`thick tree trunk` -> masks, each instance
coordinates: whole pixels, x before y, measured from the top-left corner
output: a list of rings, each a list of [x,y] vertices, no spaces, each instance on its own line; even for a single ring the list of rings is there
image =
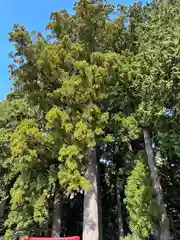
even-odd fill
[[[118,174],[117,172],[116,181],[116,189],[117,205],[117,212],[118,228],[118,232],[119,236],[118,238],[119,240],[123,238],[124,236],[123,222],[122,213],[122,209],[121,194],[121,183],[120,179],[118,175]]]
[[[88,165],[86,173],[86,179],[88,180],[92,187],[90,191],[84,193],[84,202],[83,223],[83,240],[102,240],[102,236],[101,207],[100,195],[99,186],[99,181],[98,166],[95,149],[91,149],[89,150],[88,159]]]
[[[153,186],[153,190],[156,196],[156,200],[161,212],[160,223],[160,240],[170,240],[170,239],[169,220],[167,215],[164,201],[163,196],[163,194],[160,182],[158,175],[158,172],[155,161],[155,158],[152,146],[152,140],[149,131],[145,129],[143,129],[144,140],[145,142],[145,146],[148,162],[149,168]]]
[[[62,216],[62,194],[60,192],[56,192],[54,202],[54,209],[53,216],[52,231],[51,236],[57,238],[61,237],[60,236],[61,227],[62,219],[61,220]]]

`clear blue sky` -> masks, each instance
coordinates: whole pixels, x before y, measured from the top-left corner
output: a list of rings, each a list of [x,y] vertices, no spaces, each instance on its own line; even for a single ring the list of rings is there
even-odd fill
[[[1,8],[0,21],[1,25],[0,28],[0,67],[1,65],[0,72],[0,101],[4,99],[9,91],[12,83],[9,79],[8,64],[10,63],[10,59],[8,58],[8,54],[11,49],[11,45],[8,41],[8,32],[11,31],[13,24],[16,23],[22,24],[29,30],[43,31],[45,26],[48,22],[49,16],[52,11],[56,11],[60,9],[64,8],[69,11],[72,11],[72,7],[75,0],[0,0],[0,10]],[[116,4],[121,3],[130,5],[135,0],[109,0],[109,2]]]

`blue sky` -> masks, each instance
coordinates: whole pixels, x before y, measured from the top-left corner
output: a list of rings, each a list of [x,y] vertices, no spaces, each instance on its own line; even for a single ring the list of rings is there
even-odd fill
[[[10,59],[8,57],[8,52],[12,49],[10,44],[8,41],[8,32],[10,32],[14,23],[22,24],[29,30],[43,31],[45,26],[48,22],[49,16],[52,11],[56,11],[60,9],[65,9],[72,12],[72,7],[75,0],[0,0],[0,10],[1,8],[0,21],[1,25],[0,30],[0,67],[1,65],[0,72],[0,101],[4,99],[9,92],[12,83],[9,79],[8,64],[10,63]],[[116,4],[120,3],[125,4],[131,4],[135,0],[109,0],[109,2]]]

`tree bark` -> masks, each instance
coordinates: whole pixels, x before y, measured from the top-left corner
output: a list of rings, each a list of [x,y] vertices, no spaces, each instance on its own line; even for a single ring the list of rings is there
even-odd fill
[[[158,175],[158,172],[155,161],[155,158],[152,146],[152,140],[149,131],[145,129],[143,129],[144,140],[145,144],[145,148],[147,156],[148,163],[153,186],[153,190],[156,196],[156,200],[158,205],[160,209],[161,216],[160,217],[160,231],[159,236],[160,240],[168,240],[170,239],[169,220],[167,215],[164,201],[163,196],[163,194],[160,182]]]
[[[117,171],[116,182],[116,190],[117,206],[117,212],[118,228],[118,235],[119,235],[118,239],[122,239],[124,236],[123,222],[122,213],[122,209],[121,194],[121,182]]]
[[[95,149],[89,149],[88,158],[88,165],[85,177],[88,180],[92,187],[89,191],[84,193],[84,202],[83,221],[83,240],[102,240],[102,234],[101,203],[100,199],[99,182],[99,175],[98,166]]]
[[[52,227],[52,231],[51,236],[57,238],[61,237],[60,236],[61,228],[62,218],[61,220],[62,216],[62,195],[61,193],[57,191],[55,194],[54,205],[53,220]]]
[[[4,201],[3,199],[0,203],[0,228],[1,226],[2,225],[4,224],[4,211],[6,203],[6,198]]]

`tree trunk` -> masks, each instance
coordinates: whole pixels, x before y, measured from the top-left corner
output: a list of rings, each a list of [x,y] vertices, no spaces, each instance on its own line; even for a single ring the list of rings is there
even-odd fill
[[[61,227],[62,219],[61,220],[62,216],[62,194],[60,192],[56,192],[55,194],[54,205],[53,220],[52,227],[52,231],[51,236],[57,238],[61,237],[60,236]]]
[[[92,187],[89,191],[84,193],[84,202],[83,221],[83,240],[102,240],[102,236],[101,207],[100,195],[99,186],[99,175],[98,166],[95,149],[90,149],[88,155],[88,165],[86,173],[86,179],[88,180]]]
[[[4,223],[4,211],[6,202],[6,198],[4,201],[3,199],[0,203],[0,228]]]
[[[118,236],[119,236],[118,238],[119,240],[123,238],[124,236],[123,222],[122,213],[122,209],[121,194],[121,183],[120,179],[118,175],[118,174],[117,172],[116,181],[116,190],[117,206],[117,212],[118,228]]]
[[[170,238],[169,224],[169,220],[167,215],[164,201],[163,196],[163,194],[160,182],[158,175],[158,172],[155,161],[155,158],[152,146],[152,140],[149,131],[145,129],[143,129],[143,132],[145,144],[145,148],[147,156],[148,163],[153,186],[153,190],[156,196],[156,200],[158,205],[160,209],[161,214],[160,221],[160,240],[169,240]]]

